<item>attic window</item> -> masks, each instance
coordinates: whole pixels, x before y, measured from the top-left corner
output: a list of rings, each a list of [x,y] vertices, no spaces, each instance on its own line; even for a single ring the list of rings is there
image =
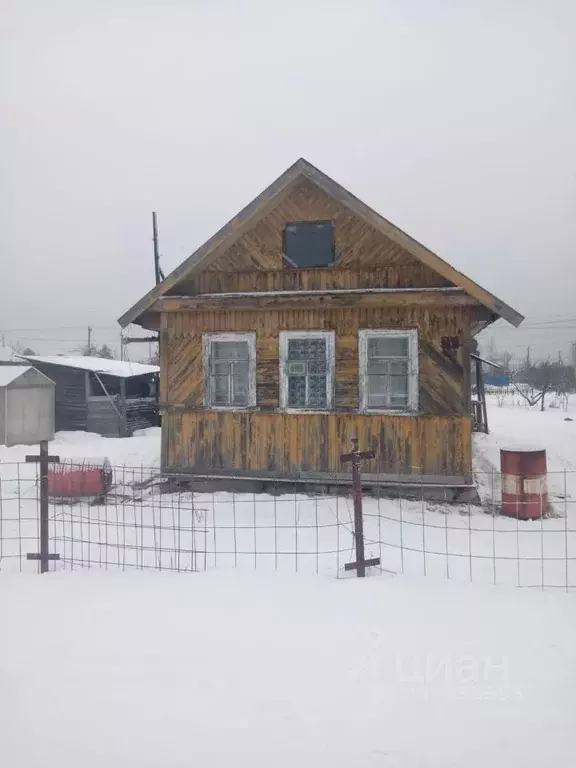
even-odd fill
[[[329,221],[315,221],[309,222],[287,223],[284,228],[283,239],[283,252],[285,256],[285,266],[295,268],[307,268],[324,267],[333,265],[335,260],[334,253],[334,242],[333,223]]]

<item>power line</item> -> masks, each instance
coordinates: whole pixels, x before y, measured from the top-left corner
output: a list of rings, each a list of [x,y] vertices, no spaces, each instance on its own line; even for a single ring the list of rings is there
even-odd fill
[[[0,328],[0,332],[21,332],[50,331],[86,329],[86,324],[79,324],[81,325],[58,326],[45,326],[33,328]],[[93,329],[107,330],[118,327],[111,323],[110,325],[91,325]]]

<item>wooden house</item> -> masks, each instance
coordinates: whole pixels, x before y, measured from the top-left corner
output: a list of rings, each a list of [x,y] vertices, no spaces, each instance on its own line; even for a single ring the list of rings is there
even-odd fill
[[[360,449],[374,449],[377,457],[365,467],[365,479],[375,483],[437,484],[469,487],[472,481],[470,370],[470,344],[474,335],[501,316],[516,326],[523,317],[402,231],[304,159],[299,160],[118,320],[123,327],[131,323],[160,332],[160,406],[162,410],[162,467],[168,472],[215,478],[250,478],[264,481],[349,482],[349,469],[341,464],[340,455],[350,450],[352,438],[358,437]]]
[[[81,430],[97,433],[107,437],[130,436],[135,430],[153,426],[158,423],[157,404],[157,390],[158,366],[99,358],[92,356],[28,356],[24,358],[55,383],[55,416],[56,430]]]

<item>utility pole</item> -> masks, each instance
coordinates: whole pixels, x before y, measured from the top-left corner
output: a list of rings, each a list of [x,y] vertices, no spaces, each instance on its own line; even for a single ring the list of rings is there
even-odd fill
[[[89,325],[88,327],[87,342],[87,355],[90,356],[92,355],[92,346],[91,341],[92,333],[92,329]]]
[[[154,254],[154,258],[155,280],[157,286],[161,281],[161,275],[159,259],[158,233],[156,212],[152,212],[153,236]]]
[[[124,362],[124,345],[123,332],[121,329],[120,334],[120,360]]]

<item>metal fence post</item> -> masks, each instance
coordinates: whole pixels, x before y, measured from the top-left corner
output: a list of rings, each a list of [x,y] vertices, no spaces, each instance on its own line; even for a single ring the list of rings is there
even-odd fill
[[[59,463],[59,456],[50,456],[48,452],[48,441],[41,441],[39,455],[34,455],[26,456],[26,462],[39,464],[40,508],[40,522],[39,553],[27,553],[27,560],[40,560],[40,573],[48,573],[50,560],[57,560],[61,557],[57,554],[49,554],[49,494],[48,475],[50,462]]]
[[[345,570],[357,570],[357,577],[365,577],[366,573],[366,567],[372,566],[380,564],[380,558],[365,559],[363,519],[363,506],[361,482],[360,467],[361,460],[373,459],[375,456],[375,451],[358,451],[358,438],[352,439],[353,449],[351,453],[341,455],[340,459],[344,463],[350,462],[352,466],[352,477],[354,512],[354,533],[356,556],[356,562],[345,564]]]

